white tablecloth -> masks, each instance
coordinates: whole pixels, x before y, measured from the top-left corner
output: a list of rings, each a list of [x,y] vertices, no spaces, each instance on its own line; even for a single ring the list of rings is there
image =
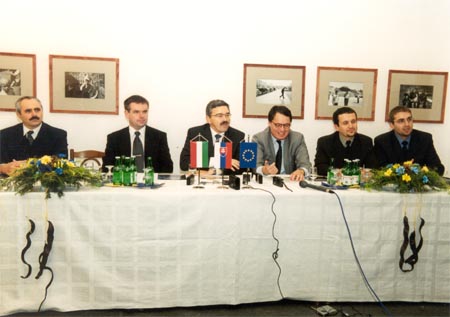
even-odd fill
[[[61,200],[55,195],[45,202],[43,193],[31,193],[21,197],[10,192],[0,192],[0,315],[21,311],[36,311],[44,295],[44,289],[51,275],[46,271],[37,281],[38,258],[44,244],[46,225],[44,218],[46,211],[55,228],[55,238],[48,264],[56,273],[43,308],[65,311],[90,309],[147,308],[257,302],[278,300],[282,297],[318,301],[373,301],[362,279],[354,258],[336,195],[300,188],[297,183],[287,182],[293,192],[271,185],[267,178],[264,185],[251,184],[272,192],[276,200],[274,204],[271,194],[260,190],[244,189],[218,189],[216,184],[207,184],[205,189],[195,189],[181,181],[166,181],[160,189],[112,188],[87,189],[76,192],[67,192]],[[450,195],[443,193],[416,195],[345,190],[339,192],[359,259],[369,281],[382,301],[415,301],[450,302]],[[419,261],[412,272],[404,273],[399,268],[399,251],[403,238],[403,215],[406,211],[412,228],[419,214],[427,221],[423,229],[424,245],[419,254]],[[32,237],[32,246],[25,257],[34,268],[29,279],[20,278],[27,270],[20,258],[29,224],[27,216],[36,222],[36,230]],[[277,284],[279,270],[271,256],[278,245],[271,235],[276,214],[274,233],[279,240],[278,262],[281,268],[280,289]]]

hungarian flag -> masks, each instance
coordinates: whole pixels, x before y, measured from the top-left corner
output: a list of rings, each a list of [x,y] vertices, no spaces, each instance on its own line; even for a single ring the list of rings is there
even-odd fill
[[[240,153],[239,157],[240,163],[240,168],[256,168],[257,158],[257,143],[255,142],[241,142],[240,145]]]
[[[208,142],[206,141],[191,141],[190,144],[190,167],[193,168],[208,168],[209,166],[208,149]]]
[[[220,142],[215,143],[215,149],[214,162],[213,166],[216,168],[225,169],[231,169],[232,167],[232,142]]]

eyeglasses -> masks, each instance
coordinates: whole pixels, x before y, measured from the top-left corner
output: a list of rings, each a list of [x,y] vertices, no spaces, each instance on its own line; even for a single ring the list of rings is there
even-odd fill
[[[211,115],[211,117],[215,117],[221,119],[225,117],[227,118],[231,117],[231,113],[225,113],[227,114],[219,113],[217,114]]]
[[[410,123],[411,121],[412,123],[413,119],[411,115],[410,117],[399,119],[395,121],[394,122],[398,124],[404,124],[406,122]]]
[[[275,127],[275,128],[279,129],[282,128],[289,129],[291,125],[290,123],[283,124],[279,123],[272,122],[272,123]]]

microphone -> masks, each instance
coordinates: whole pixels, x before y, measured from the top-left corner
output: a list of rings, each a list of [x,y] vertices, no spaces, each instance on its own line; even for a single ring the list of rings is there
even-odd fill
[[[319,186],[317,185],[311,184],[303,180],[299,182],[300,187],[305,188],[309,187],[310,188],[332,194],[334,193],[334,191],[330,189],[323,186]]]

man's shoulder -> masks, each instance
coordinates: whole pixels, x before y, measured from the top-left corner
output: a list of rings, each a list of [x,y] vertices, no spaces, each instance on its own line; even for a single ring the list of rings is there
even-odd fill
[[[358,133],[356,135],[357,139],[358,137],[361,141],[361,142],[365,143],[369,142],[372,143],[372,138],[364,134]]]
[[[239,135],[237,136],[242,136],[243,138],[245,137],[245,133],[235,128],[231,127],[229,127],[227,131],[230,134]]]
[[[55,127],[45,123],[43,123],[41,129],[43,129],[48,131],[53,134],[56,134],[67,135],[67,134],[66,130]]]
[[[413,129],[411,135],[414,139],[414,137],[425,139],[432,138],[432,134],[424,131]]]
[[[330,143],[334,141],[336,137],[337,132],[334,132],[334,133],[326,135],[319,137],[317,143]]]
[[[123,128],[119,130],[114,131],[108,134],[108,137],[114,138],[124,134],[127,133],[128,133],[128,129],[130,128],[126,127],[124,128]]]
[[[3,128],[5,129],[0,130],[0,134],[1,133],[5,135],[16,132],[16,131],[20,131],[21,127],[22,129],[22,124],[20,123],[9,127]]]
[[[146,134],[153,135],[166,135],[166,132],[163,131],[155,128],[154,127],[146,126]]]
[[[196,133],[200,131],[207,131],[209,128],[209,124],[205,124],[201,125],[192,127],[189,128],[188,131],[189,134],[194,133]]]
[[[380,134],[379,135],[375,137],[374,141],[378,143],[379,142],[384,142],[390,139],[393,134],[393,130],[391,130],[391,131]]]

